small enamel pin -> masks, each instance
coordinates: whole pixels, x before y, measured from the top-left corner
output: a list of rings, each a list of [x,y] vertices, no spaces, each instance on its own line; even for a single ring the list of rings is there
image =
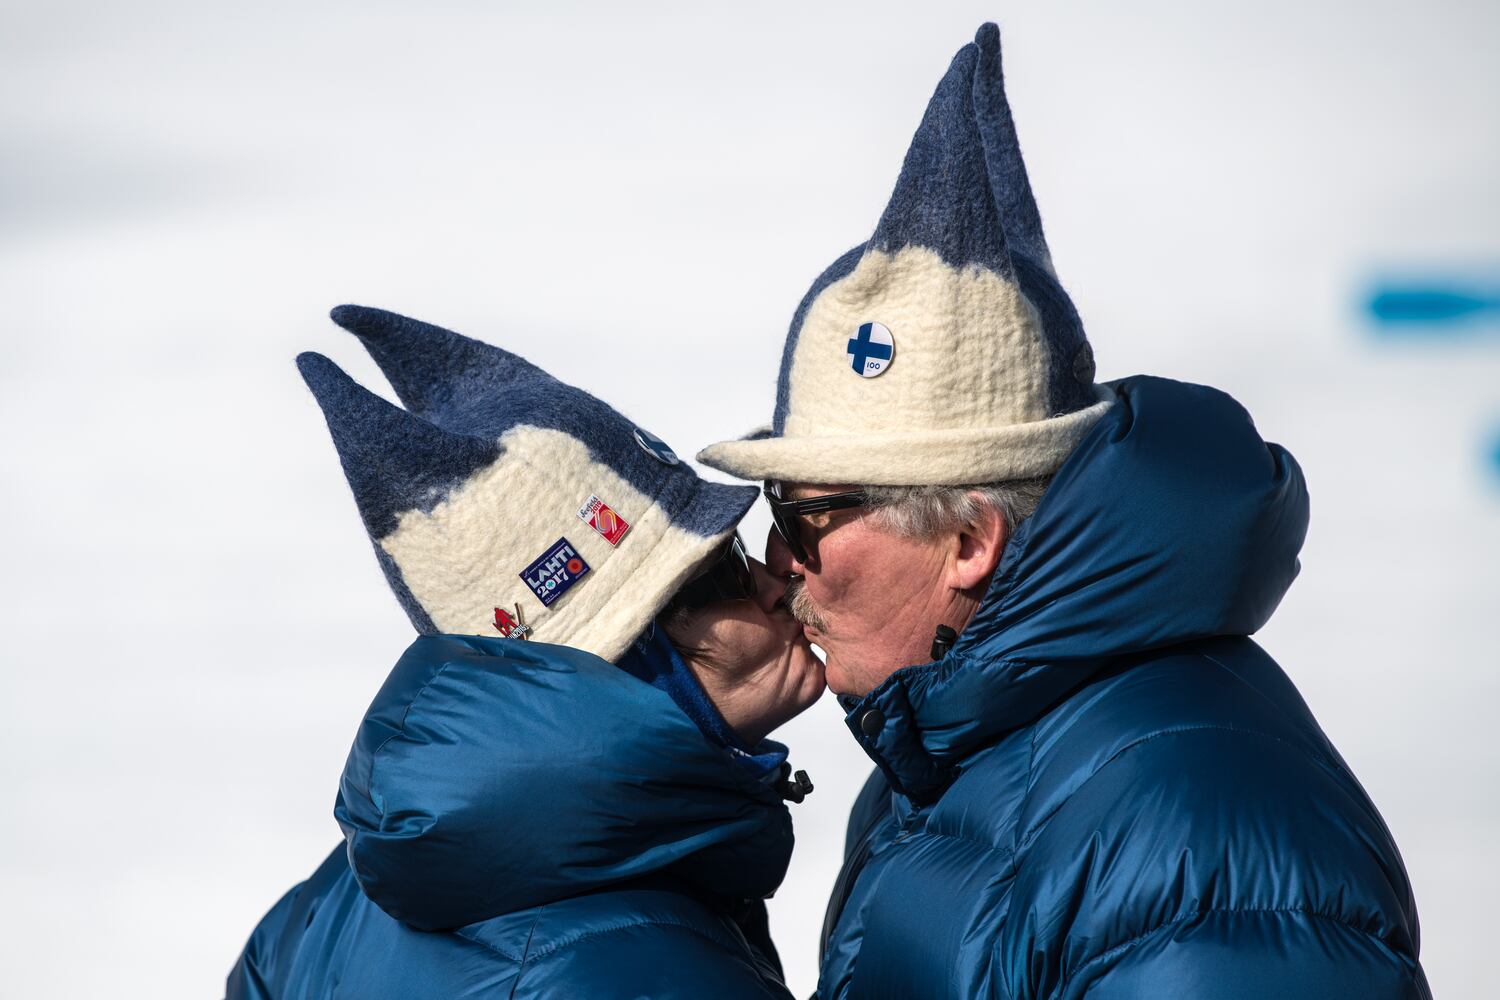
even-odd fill
[[[846,345],[846,353],[854,372],[864,378],[873,378],[885,372],[893,363],[894,351],[894,340],[890,330],[880,322],[868,322],[860,325]]]
[[[591,568],[566,538],[562,537],[525,569],[519,575],[544,607],[549,608],[581,579]]]
[[[494,625],[504,638],[513,638],[525,640],[532,630],[524,621],[521,615],[519,601],[515,606],[514,616],[507,609],[500,607],[494,608],[495,616]]]
[[[661,439],[641,428],[637,427],[634,431],[635,439],[639,446],[655,459],[665,465],[676,466],[681,461],[668,445]]]
[[[591,495],[578,511],[578,516],[592,527],[612,545],[617,545],[631,526],[620,515],[606,504],[596,495]]]

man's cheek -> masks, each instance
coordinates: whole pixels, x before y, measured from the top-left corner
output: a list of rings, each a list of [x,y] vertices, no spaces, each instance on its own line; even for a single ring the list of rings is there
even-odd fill
[[[889,582],[867,579],[855,578],[842,588],[838,597],[839,606],[847,613],[852,613],[864,617],[873,615],[884,605],[888,606],[890,601]]]

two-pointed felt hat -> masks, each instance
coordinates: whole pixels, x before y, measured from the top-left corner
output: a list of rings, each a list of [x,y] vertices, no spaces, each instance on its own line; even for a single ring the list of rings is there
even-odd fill
[[[378,309],[340,305],[331,318],[360,339],[394,388],[404,409],[361,387],[329,359],[313,352],[298,356],[298,367],[321,407],[380,567],[419,633],[510,634],[582,648],[611,661],[617,658],[703,562],[725,543],[757,495],[755,488],[703,481],[658,439],[595,397],[558,380],[515,354],[434,326]]]

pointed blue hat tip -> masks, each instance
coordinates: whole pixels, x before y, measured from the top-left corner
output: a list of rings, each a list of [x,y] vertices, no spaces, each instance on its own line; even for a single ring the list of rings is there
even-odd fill
[[[514,413],[508,413],[497,427],[483,427],[483,416],[507,408],[497,399],[501,387],[530,382],[552,382],[550,377],[511,352],[442,327],[379,308],[343,304],[330,311],[330,319],[360,340],[409,411],[452,431],[466,433],[500,431],[518,421]]]
[[[1082,324],[1070,298],[1056,277],[1006,94],[998,24],[985,21],[955,55],[935,89],[910,144],[892,195],[867,246],[891,254],[911,245],[931,250],[954,270],[979,265],[1014,283],[1041,315],[1043,344],[1049,355],[1047,405],[1052,414],[1070,413],[1097,403]],[[783,354],[773,426],[775,435],[783,434],[790,403],[790,374],[803,324],[814,300],[833,282],[852,272],[861,258],[858,247],[853,255],[846,254],[816,280],[794,315]]]
[[[331,309],[329,315],[333,322],[341,326],[345,326],[347,322],[353,321],[365,308],[354,304],[340,304]]]
[[[320,390],[340,381],[352,381],[332,360],[317,352],[307,351],[297,354],[295,361],[297,367],[305,382],[315,395],[321,395]]]
[[[343,424],[350,419],[351,409],[365,405],[365,399],[378,401],[378,408],[394,410],[405,415],[399,408],[370,392],[357,382],[335,362],[320,353],[308,351],[296,355],[296,365],[304,381],[331,424]]]
[[[359,384],[330,359],[313,351],[297,355],[297,366],[324,415],[331,436],[362,517],[373,541],[394,532],[400,512],[411,510],[430,510],[477,470],[492,463],[502,450],[494,439],[449,432],[396,405]]]
[[[391,325],[404,321],[405,317],[382,309],[352,304],[341,304],[330,310],[329,316],[334,323],[361,338],[382,332]]]
[[[998,161],[1009,151],[993,149],[994,130],[979,119],[983,109],[975,86],[983,74],[985,55],[976,45],[966,44],[959,49],[935,89],[911,141],[892,195],[870,241],[875,248],[892,254],[908,246],[920,246],[936,252],[950,267],[961,268],[977,264],[1008,279],[1014,277],[1003,216],[1005,199],[997,196],[997,182],[1005,182],[1008,171],[995,170]]]

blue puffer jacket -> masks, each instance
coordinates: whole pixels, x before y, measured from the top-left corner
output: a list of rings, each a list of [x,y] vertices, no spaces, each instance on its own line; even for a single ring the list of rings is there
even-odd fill
[[[767,741],[754,757],[714,743],[666,691],[596,657],[570,648],[507,639],[443,635],[419,637],[398,662],[364,719],[343,775],[336,813],[347,839],[309,880],[294,888],[262,919],[227,982],[229,1000],[532,998],[787,998],[761,900],[782,881],[792,846],[790,817],[776,789],[784,749]],[[654,651],[638,643],[636,673],[650,675],[667,647],[658,637]]]
[[[830,902],[820,988],[823,998],[1027,998],[1108,1000],[1429,997],[1418,959],[1418,918],[1402,860],[1380,816],[1276,663],[1248,637],[1267,620],[1296,574],[1309,509],[1301,473],[1289,453],[1260,439],[1244,409],[1219,391],[1152,378],[1133,378],[1115,386],[1119,401],[1058,473],[1036,514],[1016,532],[976,617],[944,660],[901,670],[865,698],[847,702],[850,729],[878,766],[851,815],[845,865]]]

